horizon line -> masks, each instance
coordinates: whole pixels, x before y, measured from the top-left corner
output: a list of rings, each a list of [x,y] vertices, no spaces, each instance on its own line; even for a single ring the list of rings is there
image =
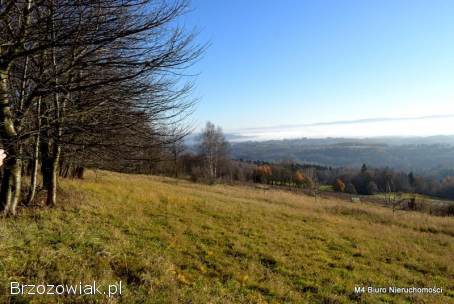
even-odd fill
[[[454,118],[454,114],[447,114],[443,115],[432,115],[412,117],[384,117],[370,118],[351,120],[330,121],[326,122],[321,122],[302,124],[292,124],[271,126],[257,127],[248,127],[246,128],[228,129],[224,131],[230,133],[234,132],[245,131],[265,130],[269,130],[285,128],[289,129],[302,127],[319,126],[346,124],[369,123],[384,122],[399,121],[420,120],[431,119],[435,119]]]

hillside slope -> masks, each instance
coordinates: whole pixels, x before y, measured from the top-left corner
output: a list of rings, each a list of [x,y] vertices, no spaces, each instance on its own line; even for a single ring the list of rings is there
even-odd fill
[[[331,200],[320,200],[315,202],[313,198],[279,191],[254,189],[249,187],[217,185],[209,186],[165,178],[102,172],[95,175],[91,172],[84,181],[62,180],[63,201],[58,208],[26,210],[16,219],[0,219],[0,302],[67,303],[337,303],[454,303],[454,218],[439,218],[417,213],[404,212],[393,215],[389,209],[377,206]],[[123,296],[109,299],[105,296],[9,296],[9,282],[68,284],[88,283],[94,280],[99,284],[109,284],[121,280],[124,285]],[[354,286],[443,287],[443,295],[355,294]]]

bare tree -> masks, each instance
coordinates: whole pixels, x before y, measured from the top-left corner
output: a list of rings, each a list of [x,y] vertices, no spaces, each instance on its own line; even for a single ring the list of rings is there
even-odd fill
[[[178,178],[181,167],[180,160],[181,156],[184,152],[186,148],[184,142],[185,137],[191,133],[191,129],[183,125],[183,126],[176,124],[170,127],[168,134],[169,148],[170,156],[172,165],[173,177]]]
[[[205,128],[203,129],[199,139],[199,151],[205,160],[208,176],[212,181],[218,177],[220,164],[228,159],[228,153],[229,145],[225,138],[221,128],[215,126],[212,122],[207,122]]]
[[[0,88],[0,137],[7,156],[3,170],[1,209],[4,214],[15,214],[19,200],[23,162],[27,154],[32,164],[32,183],[27,201],[32,202],[36,191],[36,172],[40,161],[44,187],[47,192],[47,205],[54,206],[57,199],[57,180],[61,167],[81,169],[81,159],[88,159],[87,164],[97,166],[105,162],[108,156],[139,162],[152,158],[148,154],[160,147],[169,144],[167,135],[168,125],[191,109],[193,102],[188,97],[192,84],[184,79],[180,72],[191,65],[204,49],[194,44],[194,34],[186,34],[174,21],[188,10],[187,1],[111,0],[84,2],[63,0],[19,0],[15,1],[0,1]],[[129,148],[130,153],[123,153],[119,147]]]
[[[303,170],[305,178],[307,179],[307,185],[314,197],[314,198],[316,202],[320,191],[320,183],[318,178],[316,169],[312,167],[308,167]]]

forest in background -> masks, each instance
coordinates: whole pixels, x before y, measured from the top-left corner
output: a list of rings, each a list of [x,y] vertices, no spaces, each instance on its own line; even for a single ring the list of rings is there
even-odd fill
[[[300,189],[315,197],[319,196],[321,192],[336,192],[353,196],[360,195],[374,197],[374,201],[384,203],[395,209],[417,210],[439,215],[454,215],[454,203],[441,200],[454,200],[454,175],[445,170],[446,175],[441,177],[423,175],[410,171],[405,171],[389,167],[371,166],[364,163],[358,168],[354,166],[327,166],[311,163],[302,163],[292,160],[290,156],[286,160],[274,161],[239,159],[234,156],[237,143],[230,144],[221,127],[208,122],[200,134],[193,136],[190,147],[181,142],[173,151],[171,162],[164,162],[153,168],[152,173],[189,179],[193,181],[211,184],[218,182],[257,183],[275,187],[290,189]],[[318,146],[318,142],[331,141],[336,141],[336,139],[314,139],[311,146]],[[250,142],[246,145],[265,145],[268,143]],[[360,155],[353,153],[350,157],[359,157]]]
[[[253,160],[260,160],[270,162],[276,162],[289,160],[299,163],[306,163],[324,166],[360,168],[365,163],[371,167],[382,168],[386,167],[415,173],[430,177],[441,178],[454,175],[454,136],[432,136],[430,137],[384,137],[359,139],[351,138],[309,138],[263,141],[237,141],[232,143],[232,157],[236,159]]]

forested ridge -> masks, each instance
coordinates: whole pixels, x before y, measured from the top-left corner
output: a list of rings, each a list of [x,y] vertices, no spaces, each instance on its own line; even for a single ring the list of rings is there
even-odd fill
[[[347,138],[293,139],[283,140],[238,142],[232,145],[232,155],[235,159],[256,160],[275,162],[290,160],[301,163],[310,163],[324,166],[347,167],[359,168],[365,163],[373,167],[382,168],[387,167],[398,170],[412,171],[427,176],[444,177],[454,173],[454,139],[449,136],[433,136],[435,137],[407,138],[379,138],[357,139]]]

